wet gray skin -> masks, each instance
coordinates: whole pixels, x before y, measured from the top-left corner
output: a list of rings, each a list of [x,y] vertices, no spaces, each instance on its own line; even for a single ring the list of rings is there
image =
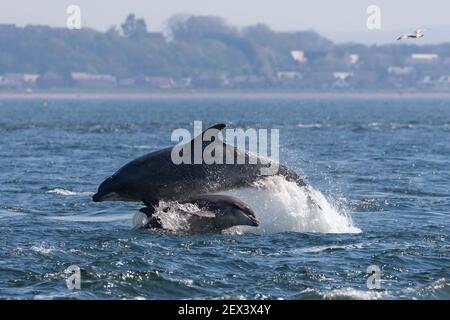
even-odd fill
[[[100,184],[98,191],[93,197],[93,201],[142,201],[148,206],[156,205],[160,200],[171,200],[182,201],[201,194],[214,193],[235,188],[250,186],[256,181],[267,176],[261,174],[261,169],[268,167],[267,162],[263,162],[260,157],[224,143],[215,134],[210,141],[201,143],[202,149],[214,143],[226,147],[227,152],[231,152],[235,158],[239,155],[243,156],[246,164],[204,164],[174,164],[171,157],[173,147],[167,148],[147,154],[128,163]],[[279,163],[278,171],[273,173],[283,176],[289,181],[294,181],[301,186],[305,185],[303,179],[294,172]],[[192,147],[197,139],[201,139],[208,130],[213,130],[217,133],[225,127],[222,123],[208,129],[190,142]],[[251,160],[256,161],[256,164],[252,164]],[[227,159],[224,153],[223,159]]]

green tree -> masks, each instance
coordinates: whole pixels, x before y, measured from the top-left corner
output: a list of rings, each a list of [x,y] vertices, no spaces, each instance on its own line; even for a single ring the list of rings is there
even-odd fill
[[[133,37],[145,35],[147,32],[147,26],[145,20],[141,18],[137,19],[135,15],[136,14],[129,14],[126,19],[124,23],[121,25],[123,33],[126,37]]]

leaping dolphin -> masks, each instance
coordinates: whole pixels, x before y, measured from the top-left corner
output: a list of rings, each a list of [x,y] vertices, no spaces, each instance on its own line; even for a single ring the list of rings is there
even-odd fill
[[[200,195],[181,203],[190,203],[195,205],[201,210],[192,212],[181,212],[186,218],[186,227],[180,232],[185,232],[189,234],[208,233],[215,233],[236,226],[244,225],[257,227],[259,224],[254,212],[243,202],[233,197],[225,195]],[[139,210],[148,217],[141,228],[160,229],[172,231],[169,225],[165,221],[166,212],[155,211],[153,207],[146,207]]]
[[[225,128],[225,124],[216,124],[186,144],[197,145],[199,138],[202,151],[213,143],[223,147],[235,157],[245,157],[245,164],[238,164],[216,163],[208,164],[203,161],[199,164],[175,164],[172,160],[171,156],[174,146],[153,152],[138,158],[126,164],[115,173],[100,184],[98,191],[93,197],[93,201],[141,201],[148,207],[156,206],[160,200],[166,200],[183,201],[202,194],[214,193],[235,188],[250,186],[265,176],[261,174],[261,170],[273,164],[254,154],[226,144],[218,137],[218,133]],[[300,186],[305,186],[304,180],[295,172],[278,163],[278,172],[274,173],[283,176],[289,181],[294,181]],[[203,138],[207,132],[211,138],[207,142]]]

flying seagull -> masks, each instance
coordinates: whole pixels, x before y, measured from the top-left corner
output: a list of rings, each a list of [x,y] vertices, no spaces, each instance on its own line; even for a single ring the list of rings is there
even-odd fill
[[[422,29],[418,29],[413,33],[408,33],[404,34],[397,38],[397,40],[402,40],[410,38],[419,38],[424,37],[424,30]]]

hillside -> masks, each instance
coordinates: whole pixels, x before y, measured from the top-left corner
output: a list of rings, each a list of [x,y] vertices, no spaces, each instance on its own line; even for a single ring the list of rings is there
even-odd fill
[[[100,32],[90,29],[73,30],[43,26],[18,27],[13,25],[0,25],[0,81],[0,87],[13,87],[10,74],[37,74],[43,80],[45,74],[52,79],[64,79],[64,86],[71,86],[77,83],[71,73],[83,73],[84,80],[89,75],[106,75],[114,77],[115,84],[138,83],[140,78],[146,83],[171,86],[178,82],[180,86],[219,87],[265,87],[272,86],[311,89],[344,88],[374,88],[386,86],[402,88],[415,87],[426,83],[445,87],[450,73],[450,44],[428,46],[402,45],[367,46],[356,44],[335,44],[313,31],[285,32],[276,32],[264,25],[257,25],[239,29],[228,25],[220,17],[206,16],[175,16],[169,20],[165,34],[147,32],[145,21],[131,14],[121,26],[112,28],[106,32]],[[416,59],[414,55],[420,53],[427,54]]]

